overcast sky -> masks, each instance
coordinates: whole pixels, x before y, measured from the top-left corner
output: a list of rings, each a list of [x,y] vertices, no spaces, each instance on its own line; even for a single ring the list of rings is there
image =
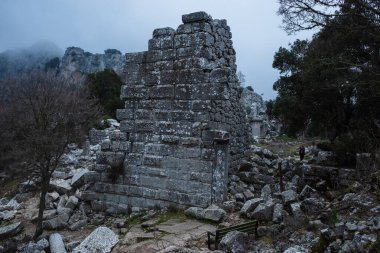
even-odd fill
[[[275,98],[275,93],[272,89],[273,82],[278,78],[278,72],[271,67],[274,54],[280,46],[286,46],[297,38],[303,39],[310,37],[310,33],[302,33],[295,36],[289,36],[280,28],[281,22],[281,17],[276,15],[278,8],[277,0],[134,0],[0,0],[0,52],[10,49],[27,47],[40,40],[48,40],[53,42],[63,49],[74,45],[93,53],[102,53],[105,49],[114,48],[124,52],[134,52],[147,50],[148,41],[152,36],[154,28],[169,27],[177,28],[182,22],[181,15],[202,10],[211,14],[214,19],[226,19],[232,31],[234,47],[237,53],[237,67],[246,75],[246,84],[253,86],[256,92],[264,95],[264,99]]]

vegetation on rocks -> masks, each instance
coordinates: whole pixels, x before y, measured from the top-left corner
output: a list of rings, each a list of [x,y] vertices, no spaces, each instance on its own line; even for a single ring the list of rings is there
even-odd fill
[[[21,161],[24,165],[25,173],[37,173],[41,179],[40,186],[41,193],[40,202],[40,206],[35,237],[42,233],[42,217],[45,206],[45,196],[48,191],[50,179],[52,174],[59,165],[61,157],[64,154],[69,143],[76,142],[80,142],[87,130],[87,122],[92,119],[97,115],[98,111],[95,105],[95,100],[91,99],[87,89],[78,87],[64,79],[57,76],[53,73],[34,73],[36,74],[25,75],[9,80],[9,85],[11,92],[10,102],[4,105],[0,115],[0,128],[2,133],[3,139],[1,146],[13,146],[7,153],[16,161]]]
[[[98,99],[100,107],[101,105],[104,109],[104,112],[112,117],[116,117],[116,109],[122,109],[124,104],[120,97],[120,92],[122,84],[123,84],[121,79],[114,71],[109,69],[105,69],[105,70],[87,75],[87,84],[90,89],[92,94]]]
[[[279,13],[283,16],[285,29],[289,32],[295,32],[315,28],[321,28],[313,37],[311,41],[297,40],[287,48],[281,47],[274,56],[273,67],[279,70],[281,75],[273,87],[278,93],[278,97],[267,106],[269,115],[280,119],[287,134],[292,135],[305,131],[311,135],[322,136],[334,143],[333,149],[338,152],[342,162],[353,162],[356,152],[372,152],[380,148],[380,128],[378,124],[380,112],[380,82],[378,78],[380,73],[379,48],[380,39],[379,6],[372,1],[353,0],[343,1],[315,1],[311,4],[308,0],[290,1],[280,1],[281,5]],[[324,11],[316,11],[322,7]]]

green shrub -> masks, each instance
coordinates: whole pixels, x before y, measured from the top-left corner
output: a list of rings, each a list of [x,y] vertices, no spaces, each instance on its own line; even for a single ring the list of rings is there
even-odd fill
[[[319,141],[316,145],[318,149],[325,151],[332,151],[333,149],[331,142],[327,140],[322,140],[324,141]]]
[[[112,70],[106,69],[102,71],[88,75],[87,80],[88,85],[93,95],[99,99],[99,104],[104,108],[104,112],[112,117],[116,117],[116,109],[120,109],[123,108],[124,104],[122,100],[120,100],[120,94],[122,83],[121,78]]]
[[[340,220],[337,212],[335,208],[332,208],[330,215],[329,214],[327,224],[331,227],[333,227],[336,223],[340,222]]]

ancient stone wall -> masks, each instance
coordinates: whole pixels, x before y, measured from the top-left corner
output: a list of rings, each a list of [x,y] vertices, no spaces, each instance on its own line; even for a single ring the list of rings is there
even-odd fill
[[[232,45],[230,29],[224,20],[214,20],[205,12],[199,12],[182,16],[183,23],[175,30],[171,28],[155,29],[147,52],[126,53],[125,76],[125,84],[122,88],[122,97],[125,101],[125,109],[117,110],[117,117],[120,121],[120,129],[110,133],[109,138],[102,142],[102,152],[98,154],[95,170],[86,176],[86,180],[94,183],[92,189],[85,194],[85,198],[92,201],[93,207],[113,211],[120,211],[127,206],[150,207],[155,205],[166,206],[173,204],[181,206],[198,206],[205,207],[212,203],[219,203],[225,199],[228,179],[228,173],[236,169],[247,147],[249,130],[244,109],[239,101],[242,90],[236,76],[235,52]],[[113,183],[107,176],[110,170],[117,167],[120,163],[124,164],[123,174]]]

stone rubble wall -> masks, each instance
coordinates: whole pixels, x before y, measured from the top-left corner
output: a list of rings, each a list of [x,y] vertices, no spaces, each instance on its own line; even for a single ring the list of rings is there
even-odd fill
[[[240,101],[242,90],[236,76],[235,51],[232,44],[232,35],[225,20],[213,20],[209,14],[199,12],[182,16],[183,23],[175,30],[171,28],[155,29],[147,51],[136,53],[127,53],[124,76],[125,84],[122,88],[121,98],[125,100],[125,109],[117,110],[117,117],[120,122],[120,129],[108,133],[110,137],[101,143],[101,151],[98,155],[95,170],[87,175],[87,181],[94,183],[92,189],[85,194],[85,198],[92,201],[93,208],[102,209],[122,209],[126,206],[139,207],[167,206],[173,204],[177,206],[196,206],[205,207],[213,203],[219,203],[225,200],[228,180],[228,174],[236,170],[248,146],[249,130],[244,109]],[[109,169],[124,162],[124,170],[115,183],[111,182],[107,176]]]

